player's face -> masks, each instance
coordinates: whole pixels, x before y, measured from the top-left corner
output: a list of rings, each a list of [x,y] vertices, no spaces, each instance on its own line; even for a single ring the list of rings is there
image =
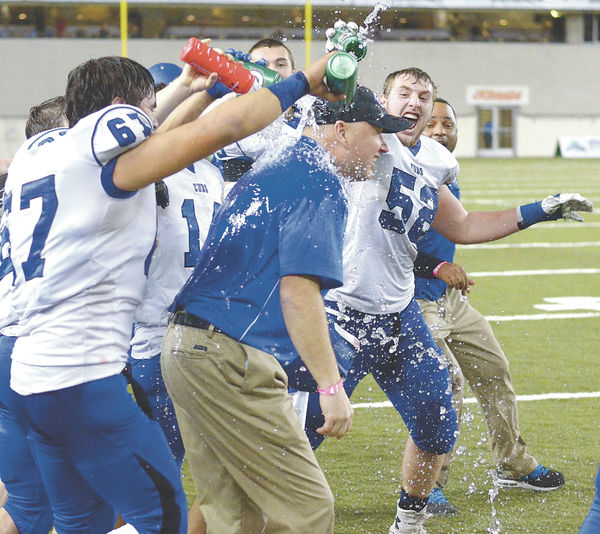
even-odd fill
[[[156,106],[156,97],[154,93],[149,97],[144,97],[138,106],[150,119],[155,130],[158,126],[155,114]]]
[[[344,161],[340,166],[341,173],[354,181],[362,181],[370,179],[373,175],[376,159],[388,151],[388,147],[383,138],[381,128],[378,128],[366,122],[359,122],[355,123],[345,123],[345,139],[346,157]]]
[[[250,56],[253,61],[257,61],[262,58],[266,60],[268,68],[277,72],[285,79],[293,74],[294,70],[292,66],[292,62],[288,52],[285,48],[278,46],[276,47],[261,47],[253,50]]]
[[[430,119],[433,106],[433,88],[430,83],[417,80],[415,77],[408,75],[397,77],[387,96],[383,95],[380,100],[388,112],[393,115],[410,119],[414,121],[413,127],[396,134],[402,143],[407,146],[413,146],[417,143],[420,136]]]
[[[444,146],[452,153],[457,145],[457,136],[458,132],[455,115],[451,107],[447,104],[437,101],[434,105],[432,116],[423,133],[425,135],[437,141]]]

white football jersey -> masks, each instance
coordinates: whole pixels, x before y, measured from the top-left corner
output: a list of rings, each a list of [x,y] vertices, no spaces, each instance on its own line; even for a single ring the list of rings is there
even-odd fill
[[[168,320],[167,309],[193,270],[208,232],[214,214],[222,201],[224,184],[222,176],[216,167],[203,160],[163,180],[168,187],[169,205],[165,208],[158,207],[158,221],[156,245],[153,252],[143,301],[135,313],[134,335],[131,344],[131,356],[136,359],[151,358],[160,353],[162,343]]]
[[[372,314],[393,313],[401,311],[409,304],[414,294],[414,282],[413,267],[417,252],[416,242],[428,230],[437,210],[438,200],[438,189],[442,184],[450,182],[458,176],[459,166],[454,156],[443,146],[429,138],[423,136],[414,148],[403,146],[395,134],[384,134],[389,151],[377,160],[373,179],[362,182],[352,182],[347,185],[348,205],[348,219],[344,243],[344,287],[330,291],[327,297],[360,312]]]
[[[7,212],[4,210],[0,216],[0,334],[5,327],[16,322],[16,314],[12,302],[12,292],[14,280],[14,271],[10,257],[10,244],[8,231],[6,227],[6,222]]]
[[[12,305],[12,288],[10,280],[11,276],[7,276],[0,281],[0,332],[1,334],[4,328],[16,322],[17,317],[13,306]]]
[[[296,142],[300,137],[309,117],[309,110],[315,99],[312,95],[306,95],[297,101],[294,106],[294,115],[292,120],[286,120],[286,114],[282,115],[275,121],[262,130],[224,148],[214,154],[216,162],[234,159],[243,159],[253,163],[260,160],[260,164],[268,164],[277,159],[282,151]]]
[[[117,374],[122,370],[127,357],[134,312],[141,301],[145,287],[147,264],[156,233],[155,185],[136,192],[122,191],[114,185],[112,175],[119,155],[139,144],[152,133],[151,120],[140,110],[127,104],[107,107],[80,120],[73,128],[50,130],[28,140],[18,151],[12,163],[6,186],[9,197],[6,208],[11,260],[16,275],[13,293],[13,304],[19,318],[19,336],[12,355],[11,388],[23,395],[60,389]]]

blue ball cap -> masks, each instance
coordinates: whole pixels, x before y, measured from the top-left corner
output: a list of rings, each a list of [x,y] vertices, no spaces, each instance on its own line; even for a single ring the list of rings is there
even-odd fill
[[[157,63],[148,69],[154,80],[155,85],[163,84],[167,85],[170,83],[180,75],[182,71],[182,68],[175,64],[171,63]]]
[[[382,129],[383,133],[396,133],[410,128],[415,124],[412,120],[394,116],[388,113],[371,90],[364,86],[357,86],[353,99],[347,103],[343,101],[335,103],[316,99],[312,107],[317,125],[334,124],[339,120],[350,123],[357,122],[367,122],[374,126]]]

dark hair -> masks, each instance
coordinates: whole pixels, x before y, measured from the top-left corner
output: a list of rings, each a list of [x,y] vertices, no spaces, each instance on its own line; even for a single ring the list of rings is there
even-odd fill
[[[292,69],[295,70],[295,64],[293,56],[289,48],[285,45],[283,41],[273,38],[264,38],[255,43],[250,49],[249,52],[250,54],[256,49],[265,47],[266,48],[282,47],[286,50],[290,61]]]
[[[448,101],[443,98],[439,97],[436,97],[434,101],[434,105],[435,103],[439,103],[447,105],[452,111],[456,119],[456,113],[453,107]]]
[[[66,114],[70,126],[74,125],[82,118],[109,105],[115,97],[119,97],[127,104],[139,106],[142,100],[154,94],[154,81],[148,70],[136,61],[127,58],[116,56],[111,56],[90,60],[81,64],[69,73],[66,94],[67,105]]]
[[[428,73],[417,67],[411,67],[393,72],[386,77],[383,88],[383,92],[386,97],[388,96],[397,78],[404,76],[411,76],[421,82],[428,83],[432,86],[433,99],[436,100],[437,87]]]
[[[38,133],[54,128],[64,126],[66,121],[66,98],[63,96],[58,96],[47,100],[36,106],[34,106],[30,109],[25,128],[25,134],[28,139]]]

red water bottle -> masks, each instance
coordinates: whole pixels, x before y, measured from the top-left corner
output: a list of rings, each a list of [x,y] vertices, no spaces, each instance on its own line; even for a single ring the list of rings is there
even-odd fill
[[[195,37],[191,37],[185,44],[180,55],[180,59],[205,74],[217,73],[219,81],[237,93],[244,94],[251,90],[255,82],[255,78],[249,70],[238,64],[229,60],[226,56],[219,54],[214,50]]]

